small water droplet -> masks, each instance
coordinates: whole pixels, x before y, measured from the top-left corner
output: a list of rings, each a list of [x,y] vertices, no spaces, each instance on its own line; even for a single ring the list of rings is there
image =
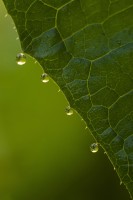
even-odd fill
[[[16,37],[16,40],[19,40],[19,37]]]
[[[87,127],[86,125],[85,130],[89,128]]]
[[[72,110],[70,106],[67,106],[65,110],[66,114],[69,115],[69,116],[73,114],[73,108]]]
[[[98,152],[99,149],[98,144],[99,143],[94,143],[90,145],[90,150],[93,154],[94,153]]]
[[[114,172],[116,170],[114,166]]]
[[[61,91],[59,88],[58,93]]]
[[[33,62],[36,64],[37,62],[38,61]]]
[[[16,30],[16,27],[14,25],[13,29]]]
[[[120,185],[122,185],[122,181],[120,181]]]
[[[17,54],[16,59],[17,64],[20,65],[24,65],[26,62],[26,55],[22,53],[18,53],[20,54]]]
[[[49,78],[48,74],[44,73],[41,75],[41,79],[43,83],[45,83],[49,82]]]

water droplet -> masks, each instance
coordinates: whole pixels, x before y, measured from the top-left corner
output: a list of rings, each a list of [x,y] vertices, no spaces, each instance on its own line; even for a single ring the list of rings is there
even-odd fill
[[[43,83],[45,83],[49,82],[49,78],[48,74],[44,73],[41,75],[41,79]]]
[[[120,185],[122,185],[122,181],[120,181]]]
[[[26,55],[22,53],[18,53],[20,54],[17,54],[16,59],[17,64],[20,65],[24,65],[26,62]]]
[[[90,145],[90,149],[92,153],[94,153],[98,152],[99,149],[98,144],[99,143],[94,143]]]
[[[87,127],[86,125],[85,130],[89,128]]]
[[[16,27],[14,25],[13,29],[16,30]]]
[[[72,110],[70,106],[67,106],[65,110],[66,114],[69,115],[69,116],[73,114],[73,108]]]
[[[19,40],[19,37],[16,37],[16,40]]]

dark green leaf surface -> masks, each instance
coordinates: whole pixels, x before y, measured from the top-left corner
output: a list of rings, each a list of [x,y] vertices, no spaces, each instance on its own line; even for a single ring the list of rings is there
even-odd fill
[[[125,185],[133,199],[133,89],[133,4],[133,0],[3,0],[8,11],[12,17],[16,25],[19,35],[23,51],[37,59],[46,72],[51,76],[65,94],[70,104],[82,117],[86,122],[89,128],[96,139],[104,149],[115,168],[121,180]]]

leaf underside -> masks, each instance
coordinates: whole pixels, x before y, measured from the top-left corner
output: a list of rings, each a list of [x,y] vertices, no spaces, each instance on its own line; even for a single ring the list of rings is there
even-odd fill
[[[69,102],[71,107],[75,109],[82,117],[85,121],[91,132],[98,142],[103,147],[116,170],[121,181],[124,183],[130,194],[133,199],[133,104],[133,15],[133,0],[44,0],[3,0],[8,12],[12,17],[17,28],[23,51],[35,58],[59,86],[66,96]]]

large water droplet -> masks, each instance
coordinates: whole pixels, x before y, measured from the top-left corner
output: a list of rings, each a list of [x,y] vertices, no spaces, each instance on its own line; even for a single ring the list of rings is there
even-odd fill
[[[92,153],[94,153],[98,152],[99,149],[98,144],[99,143],[94,143],[90,145],[90,149]]]
[[[22,53],[18,53],[20,54],[17,54],[16,59],[17,64],[20,65],[24,65],[26,62],[26,55]]]
[[[66,114],[69,115],[69,116],[73,114],[73,108],[72,110],[70,106],[67,106],[65,110]]]
[[[48,74],[44,73],[41,75],[41,79],[43,83],[45,83],[49,82],[49,78]]]

